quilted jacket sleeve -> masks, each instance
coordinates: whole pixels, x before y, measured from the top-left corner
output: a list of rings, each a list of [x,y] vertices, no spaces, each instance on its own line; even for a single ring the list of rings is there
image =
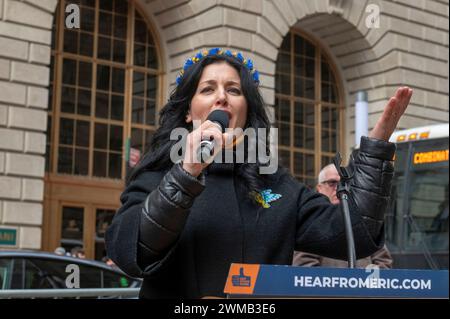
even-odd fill
[[[390,195],[391,183],[394,172],[392,160],[395,152],[395,144],[362,136],[359,150],[354,151],[348,168],[354,173],[350,182],[351,186],[349,200],[349,205],[355,241],[355,245],[357,258],[367,257],[383,247],[384,241],[384,215],[388,207]],[[346,240],[340,205],[332,205],[325,196],[308,190],[304,189],[300,193],[298,203],[297,227],[296,236],[296,250],[308,252],[339,259],[346,259]]]
[[[108,255],[120,268],[131,276],[140,277],[150,274],[162,264],[174,247],[185,224],[194,200],[203,190],[205,186],[205,179],[203,174],[196,178],[186,172],[180,164],[175,164],[168,172],[148,172],[141,174],[126,188],[121,197],[122,206],[116,214],[106,234],[106,244]]]

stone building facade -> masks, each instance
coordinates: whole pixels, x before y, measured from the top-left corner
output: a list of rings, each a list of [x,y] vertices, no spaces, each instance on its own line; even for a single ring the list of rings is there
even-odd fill
[[[261,88],[271,119],[275,124],[277,108],[276,87],[277,62],[283,41],[290,32],[298,32],[319,45],[329,58],[334,67],[344,109],[341,130],[340,150],[348,154],[354,143],[354,109],[356,92],[363,90],[368,92],[369,108],[369,127],[373,126],[387,100],[399,85],[410,85],[415,91],[410,107],[400,123],[401,129],[436,123],[448,122],[448,52],[449,7],[448,0],[272,0],[136,0],[132,3],[139,11],[152,31],[160,60],[160,94],[157,104],[159,109],[165,100],[186,57],[205,47],[227,47],[241,51],[246,56],[252,58],[261,76]],[[52,214],[59,214],[57,201],[52,202],[51,193],[44,202],[44,191],[48,186],[45,167],[49,93],[52,89],[50,75],[52,29],[58,0],[0,0],[0,226],[15,227],[18,231],[17,248],[53,250],[57,244],[61,222],[51,223]],[[367,11],[368,5],[375,5],[379,10],[379,28],[367,22],[372,11]],[[114,210],[118,205],[118,195],[124,183],[119,181],[113,186],[115,199],[107,205]],[[95,225],[84,225],[86,231],[94,231]],[[66,3],[81,3],[85,1],[66,1]]]

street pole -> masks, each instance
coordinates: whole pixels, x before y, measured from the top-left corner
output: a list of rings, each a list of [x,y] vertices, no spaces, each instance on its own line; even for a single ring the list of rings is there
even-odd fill
[[[360,142],[361,136],[368,136],[368,95],[366,91],[357,91],[357,97],[355,107],[355,146],[358,147]]]

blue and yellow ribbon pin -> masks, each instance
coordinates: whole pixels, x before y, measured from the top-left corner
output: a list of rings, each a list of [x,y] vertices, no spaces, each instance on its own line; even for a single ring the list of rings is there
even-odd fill
[[[256,202],[260,204],[263,208],[268,208],[272,207],[268,204],[270,203],[277,200],[283,196],[280,194],[273,194],[271,189],[267,189],[260,192],[257,192],[253,191],[252,194]]]

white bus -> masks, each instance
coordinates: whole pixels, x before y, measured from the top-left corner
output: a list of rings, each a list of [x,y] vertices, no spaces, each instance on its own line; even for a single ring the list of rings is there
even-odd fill
[[[392,191],[392,200],[386,220],[386,237],[387,245],[394,256],[394,268],[425,269],[448,269],[449,246],[449,123],[414,128],[395,132],[390,141],[398,144],[395,159],[395,173]]]

